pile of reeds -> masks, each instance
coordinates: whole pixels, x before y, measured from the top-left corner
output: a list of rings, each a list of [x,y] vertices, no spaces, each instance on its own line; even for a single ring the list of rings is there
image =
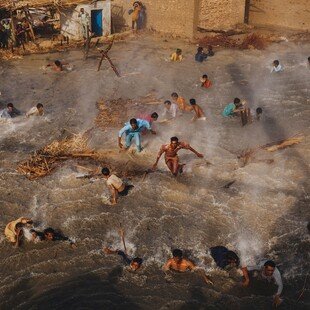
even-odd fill
[[[253,49],[264,50],[267,45],[267,41],[261,36],[257,34],[253,33],[247,36],[246,36],[242,42],[239,47],[241,49]]]
[[[64,161],[69,159],[76,158],[94,158],[98,155],[94,151],[88,148],[87,141],[88,140],[86,136],[81,134],[73,135],[73,137],[64,139],[59,141],[54,141],[48,145],[41,149],[37,151],[26,161],[19,164],[17,168],[17,171],[26,176],[28,179],[33,180],[38,178],[43,177],[49,174],[58,166]]]

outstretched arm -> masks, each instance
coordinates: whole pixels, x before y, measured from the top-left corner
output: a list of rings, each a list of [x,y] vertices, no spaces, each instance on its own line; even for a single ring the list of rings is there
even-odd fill
[[[156,170],[158,162],[162,155],[165,151],[163,147],[162,146],[158,154],[156,161],[153,166],[153,170]]]
[[[194,155],[195,153],[197,157],[202,158],[203,158],[203,155],[200,153],[199,153],[189,145],[187,149],[194,153]]]
[[[117,202],[118,192],[114,186],[112,185],[110,185],[109,188],[112,196],[111,198],[111,202],[112,204],[116,204]]]
[[[244,286],[248,286],[250,281],[249,279],[249,275],[247,267],[242,267],[242,270],[241,268],[244,278],[244,280],[242,284]]]

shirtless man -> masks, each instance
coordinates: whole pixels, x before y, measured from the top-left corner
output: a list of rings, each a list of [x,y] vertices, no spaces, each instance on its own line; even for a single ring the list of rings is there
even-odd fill
[[[192,271],[199,271],[199,273],[203,276],[204,280],[207,284],[213,284],[212,282],[205,273],[202,269],[198,269],[196,265],[192,262],[189,260],[185,258],[183,258],[183,252],[179,249],[174,249],[172,253],[173,257],[168,260],[163,267],[164,272],[166,272],[170,270],[181,272]]]
[[[158,162],[163,153],[165,153],[165,160],[166,164],[174,176],[177,176],[178,174],[183,172],[183,166],[186,164],[179,164],[179,158],[177,154],[179,150],[184,149],[190,150],[191,151],[196,154],[198,158],[203,158],[203,155],[199,153],[195,150],[188,144],[184,142],[179,142],[178,138],[176,137],[172,137],[171,139],[171,143],[169,144],[162,145],[157,157],[155,164],[153,166],[153,170],[156,170]]]

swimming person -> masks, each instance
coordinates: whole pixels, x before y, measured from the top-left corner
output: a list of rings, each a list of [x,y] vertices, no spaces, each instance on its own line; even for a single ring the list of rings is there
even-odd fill
[[[171,53],[170,60],[175,62],[176,61],[181,61],[183,60],[182,51],[181,49],[176,49],[176,50],[172,55]]]
[[[31,219],[21,217],[16,220],[12,221],[7,224],[5,228],[4,233],[7,239],[17,247],[20,245],[20,242],[23,236],[23,227],[27,226],[28,225],[32,225],[33,223]]]
[[[180,164],[179,162],[179,158],[177,154],[181,149],[186,149],[196,154],[197,157],[202,158],[203,158],[203,155],[199,153],[188,144],[184,142],[179,142],[179,139],[176,137],[172,137],[169,144],[162,145],[158,154],[156,161],[153,166],[152,170],[156,170],[158,162],[164,152],[165,154],[165,161],[167,166],[174,176],[177,176],[178,174],[183,172],[183,166],[186,164]]]
[[[229,103],[224,109],[222,113],[223,116],[225,117],[229,117],[238,115],[242,106],[241,100],[238,98],[234,98],[234,102],[233,103]]]
[[[171,101],[167,100],[164,103],[165,109],[164,107],[164,111],[162,115],[165,119],[166,120],[168,120],[176,118],[178,109],[178,107],[176,103],[172,103]]]
[[[178,249],[174,249],[172,252],[173,257],[167,260],[163,267],[164,272],[166,272],[170,270],[175,271],[181,272],[192,271],[198,271],[203,277],[204,281],[208,284],[213,284],[213,283],[202,269],[197,268],[197,267],[193,262],[188,259],[184,258],[182,250]]]
[[[103,167],[102,170],[103,177],[105,178],[109,189],[111,193],[111,197],[110,201],[113,205],[117,203],[118,196],[127,196],[129,192],[134,186],[125,184],[121,179],[114,174],[111,174],[109,169],[107,167]]]
[[[35,116],[42,116],[44,115],[44,111],[43,104],[39,103],[34,107],[33,107],[26,113],[26,117]]]
[[[21,115],[21,112],[17,109],[15,107],[13,104],[14,103],[8,103],[6,108],[0,111],[0,118],[14,118]]]
[[[283,71],[283,67],[280,65],[279,60],[274,60],[273,62],[273,66],[271,70],[271,74],[273,72],[279,72]]]
[[[192,117],[192,121],[199,120],[206,120],[205,114],[204,113],[201,107],[197,104],[195,99],[190,99],[190,104],[192,107],[195,114],[193,118]]]

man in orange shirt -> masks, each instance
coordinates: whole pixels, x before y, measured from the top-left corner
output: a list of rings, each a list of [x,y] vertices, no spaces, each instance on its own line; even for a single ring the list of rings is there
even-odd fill
[[[186,102],[184,98],[180,96],[176,93],[175,92],[171,94],[171,97],[173,101],[177,104],[180,111],[192,111],[193,109],[190,105],[186,104]]]

